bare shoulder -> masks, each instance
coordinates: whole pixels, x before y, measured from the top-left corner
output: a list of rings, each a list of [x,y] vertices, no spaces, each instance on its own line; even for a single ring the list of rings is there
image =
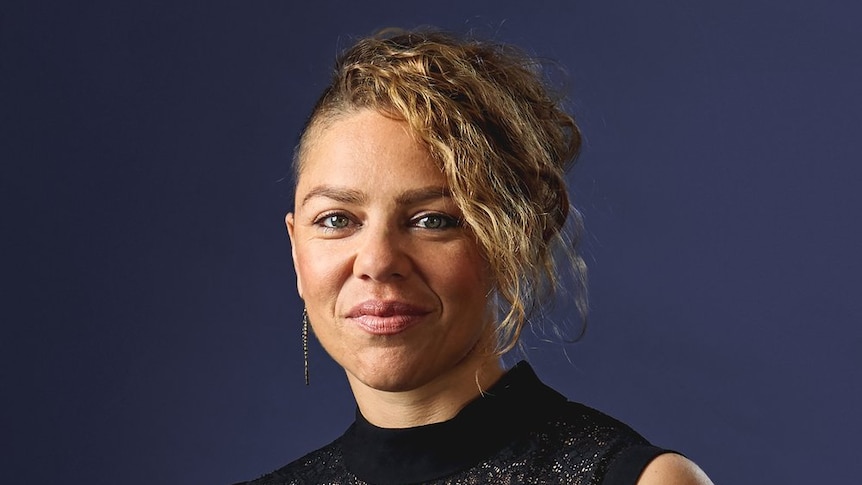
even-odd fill
[[[666,453],[659,456],[652,460],[644,470],[639,479],[636,485],[713,485],[713,483],[708,477],[705,472],[689,459],[681,455],[672,453]]]

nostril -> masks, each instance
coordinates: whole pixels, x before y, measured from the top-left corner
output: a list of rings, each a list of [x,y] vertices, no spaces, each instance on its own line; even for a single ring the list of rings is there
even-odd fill
[[[369,236],[368,241],[360,247],[355,257],[354,266],[354,272],[356,276],[361,278],[381,281],[393,278],[402,278],[409,274],[410,266],[410,260],[401,247],[399,241],[390,234],[383,233],[374,237]]]

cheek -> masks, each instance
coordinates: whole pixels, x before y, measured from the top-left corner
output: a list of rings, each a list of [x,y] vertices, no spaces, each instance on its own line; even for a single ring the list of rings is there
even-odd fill
[[[316,251],[311,248],[297,248],[296,255],[296,266],[298,277],[302,283],[303,292],[302,296],[307,306],[317,306],[327,301],[335,299],[345,279],[345,275],[349,273],[349,267],[335,257],[338,251]]]
[[[453,301],[459,301],[466,305],[475,306],[476,311],[483,307],[491,291],[491,279],[488,264],[474,248],[462,248],[454,254],[450,254],[439,263],[436,272],[437,287]]]

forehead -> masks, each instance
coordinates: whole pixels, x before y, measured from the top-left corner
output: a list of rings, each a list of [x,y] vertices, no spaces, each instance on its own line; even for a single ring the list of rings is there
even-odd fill
[[[441,167],[411,132],[407,123],[370,109],[365,109],[340,115],[326,121],[317,123],[308,130],[299,157],[298,192],[305,186],[323,183],[356,184],[364,182],[412,184],[426,186],[432,183],[444,185],[446,178]]]

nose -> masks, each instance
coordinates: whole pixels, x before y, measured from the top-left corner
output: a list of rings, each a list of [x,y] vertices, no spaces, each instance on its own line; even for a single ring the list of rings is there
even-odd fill
[[[362,229],[361,241],[354,259],[354,277],[380,282],[385,282],[405,277],[411,272],[411,260],[405,244],[405,237],[396,229],[384,226],[375,227],[368,225]]]

